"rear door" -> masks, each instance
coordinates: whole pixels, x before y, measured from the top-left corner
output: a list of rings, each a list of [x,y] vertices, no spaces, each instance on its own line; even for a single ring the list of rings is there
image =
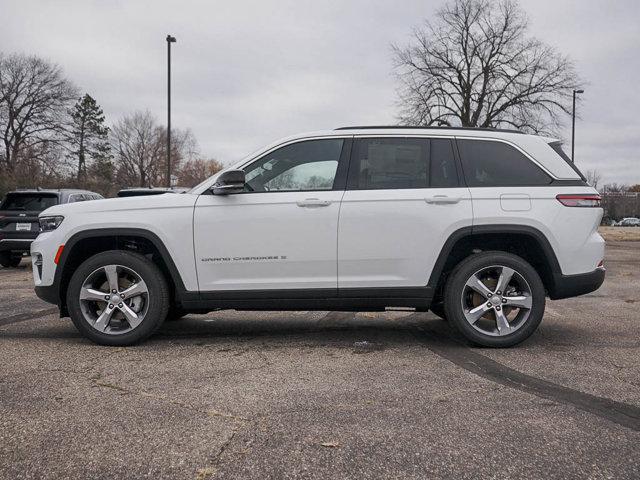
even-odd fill
[[[347,190],[343,198],[340,213],[338,243],[338,285],[342,296],[343,290],[376,287],[423,287],[427,285],[432,269],[445,242],[454,231],[472,224],[472,209],[469,191],[461,183],[453,148],[453,141],[449,138],[389,137],[362,137],[355,140],[349,171]]]

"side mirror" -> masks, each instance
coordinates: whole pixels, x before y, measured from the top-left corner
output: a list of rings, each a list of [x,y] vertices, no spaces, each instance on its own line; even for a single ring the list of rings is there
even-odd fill
[[[243,192],[245,185],[245,172],[242,170],[228,170],[230,171],[223,172],[217,179],[215,184],[211,188],[213,195],[224,195]]]

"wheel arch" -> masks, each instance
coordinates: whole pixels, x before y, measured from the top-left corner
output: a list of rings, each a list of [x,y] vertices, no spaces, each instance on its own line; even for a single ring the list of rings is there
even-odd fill
[[[448,275],[459,262],[479,251],[498,250],[516,254],[524,259],[534,267],[540,276],[547,292],[551,298],[556,298],[556,277],[562,273],[556,254],[544,233],[534,227],[523,225],[502,224],[500,225],[485,225],[461,228],[453,233],[444,244],[437,259],[429,279],[428,286],[432,288],[435,293],[435,299],[440,296]]]
[[[112,250],[123,250],[134,251],[149,256],[164,274],[171,290],[171,295],[174,299],[179,297],[185,290],[184,282],[172,258],[162,240],[154,233],[148,230],[133,228],[101,228],[82,231],[73,235],[65,244],[63,251],[60,257],[54,278],[54,284],[57,288],[57,294],[61,316],[67,316],[66,295],[67,287],[75,269],[88,258],[103,251]]]

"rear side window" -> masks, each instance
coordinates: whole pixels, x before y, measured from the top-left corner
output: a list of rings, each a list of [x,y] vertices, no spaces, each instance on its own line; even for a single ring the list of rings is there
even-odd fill
[[[452,142],[448,139],[430,139],[431,146],[430,157],[430,187],[436,188],[458,187],[458,178],[456,168]]]
[[[552,180],[544,171],[519,151],[510,145],[501,142],[480,140],[457,140],[465,178],[469,187],[514,186],[537,186],[550,184]]]
[[[570,157],[566,154],[562,148],[562,142],[552,142],[548,144],[575,172],[579,175],[582,180],[586,182],[586,177],[582,173],[577,167],[574,162],[571,161]]]
[[[458,181],[451,141],[446,139],[404,138],[364,138],[356,141],[352,157],[349,175],[349,188],[365,190],[372,189],[408,189],[438,187],[454,187],[458,185]]]
[[[56,194],[41,194],[9,193],[0,206],[0,210],[33,211],[42,211],[50,207],[58,204],[58,198]]]
[[[81,202],[86,200],[85,195],[81,194],[71,194],[68,199],[68,203],[72,203]]]

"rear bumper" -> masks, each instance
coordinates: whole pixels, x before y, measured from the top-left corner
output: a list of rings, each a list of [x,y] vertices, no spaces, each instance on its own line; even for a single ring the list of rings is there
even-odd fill
[[[14,239],[4,238],[0,240],[0,251],[9,251],[24,252],[28,253],[30,250],[30,246],[34,239]]]
[[[594,271],[582,274],[569,275],[553,274],[554,284],[553,291],[549,292],[549,297],[554,300],[578,296],[592,292],[598,289],[604,281],[605,275],[605,268],[599,268]]]

